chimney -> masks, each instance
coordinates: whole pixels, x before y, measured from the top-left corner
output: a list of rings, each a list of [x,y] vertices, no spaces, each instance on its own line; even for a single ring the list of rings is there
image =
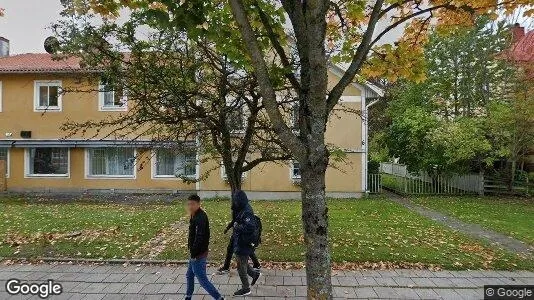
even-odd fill
[[[525,35],[525,28],[520,25],[519,23],[515,23],[513,27],[512,28],[512,43],[514,44],[520,41]]]
[[[8,39],[5,38],[0,36],[0,58],[9,56],[10,43]]]

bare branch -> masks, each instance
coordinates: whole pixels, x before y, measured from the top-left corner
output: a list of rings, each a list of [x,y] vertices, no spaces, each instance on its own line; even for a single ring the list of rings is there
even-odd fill
[[[271,82],[266,64],[247,16],[243,4],[241,0],[230,0],[230,3],[234,17],[238,25],[247,48],[250,54],[261,93],[265,107],[273,126],[273,129],[277,132],[281,139],[293,153],[304,153],[303,146],[296,136],[292,132],[285,122],[281,113],[278,108],[275,91]]]

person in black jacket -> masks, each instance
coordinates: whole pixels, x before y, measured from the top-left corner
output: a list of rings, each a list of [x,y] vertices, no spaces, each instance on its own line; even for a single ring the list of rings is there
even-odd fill
[[[251,268],[251,267],[248,263],[248,258],[254,253],[255,247],[252,240],[251,240],[258,225],[251,206],[250,206],[248,198],[245,192],[240,190],[232,195],[232,200],[235,207],[235,218],[233,228],[234,228],[232,237],[234,244],[233,248],[236,258],[238,271],[242,284],[242,288],[235,292],[233,296],[245,296],[251,294],[250,286],[255,284],[260,276],[261,273]],[[249,285],[248,276],[252,277],[252,283]]]
[[[233,234],[230,239],[228,244],[227,249],[225,260],[223,266],[218,269],[216,274],[221,275],[225,274],[229,272],[231,260],[234,252],[234,245]],[[236,209],[234,204],[232,200],[231,210],[232,212],[232,218],[225,229],[223,234],[226,234],[229,230],[233,228],[235,222],[236,216]],[[254,271],[259,271],[261,267],[260,263],[255,253],[256,252],[251,252],[250,259],[252,260]]]
[[[209,280],[206,274],[206,260],[207,260],[210,235],[209,222],[207,214],[200,208],[200,197],[197,195],[192,195],[188,197],[187,205],[187,209],[190,215],[188,239],[188,247],[190,254],[190,258],[186,275],[187,283],[186,300],[191,300],[194,290],[194,282],[195,276],[198,280],[200,285],[216,300],[224,299],[218,291]]]

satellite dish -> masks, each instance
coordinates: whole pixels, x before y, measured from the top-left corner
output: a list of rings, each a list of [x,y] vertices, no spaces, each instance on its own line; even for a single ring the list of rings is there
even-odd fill
[[[46,52],[50,54],[54,54],[58,52],[60,47],[60,44],[57,38],[52,36],[48,37],[47,37],[44,42],[44,48]]]
[[[71,5],[71,0],[60,0],[60,3],[65,7],[67,7],[70,3]]]

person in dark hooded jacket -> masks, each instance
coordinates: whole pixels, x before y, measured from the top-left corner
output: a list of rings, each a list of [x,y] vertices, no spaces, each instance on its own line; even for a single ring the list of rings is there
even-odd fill
[[[242,284],[242,288],[234,293],[235,296],[243,296],[251,294],[248,276],[252,277],[252,285],[254,285],[260,276],[259,272],[254,270],[248,263],[248,257],[254,253],[255,248],[251,239],[257,226],[256,221],[252,207],[250,206],[248,198],[245,192],[239,190],[232,195],[232,199],[235,210],[235,218],[233,228],[234,228],[232,238],[234,243],[233,247],[237,262],[238,271]]]
[[[227,247],[227,251],[225,259],[223,266],[218,269],[216,275],[222,275],[228,273],[230,269],[230,265],[234,252],[234,244],[233,233]],[[233,228],[236,218],[236,209],[234,204],[232,200],[231,212],[232,210],[232,219],[228,224],[224,231],[225,234],[231,229]],[[253,264],[253,268],[257,271],[259,271],[261,267],[260,263],[257,257],[253,251],[249,257],[251,258]]]

